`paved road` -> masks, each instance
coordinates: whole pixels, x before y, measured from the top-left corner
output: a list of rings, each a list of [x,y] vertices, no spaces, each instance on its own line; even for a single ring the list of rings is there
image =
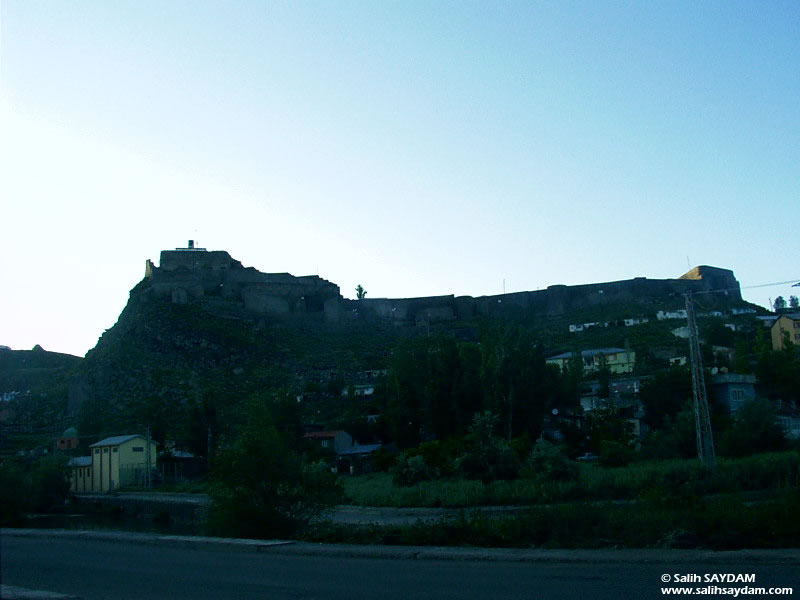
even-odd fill
[[[371,548],[354,548],[352,557],[342,556],[342,547],[315,547],[306,545],[221,547],[215,544],[137,543],[116,540],[74,539],[51,532],[45,535],[22,537],[5,533],[0,541],[2,584],[69,594],[86,600],[211,599],[306,599],[343,600],[379,598],[389,600],[519,598],[598,599],[661,598],[662,573],[713,573],[756,574],[756,586],[791,586],[800,584],[798,554],[725,554],[717,561],[707,553],[625,553],[618,555],[612,552],[567,554],[574,562],[523,562],[518,554],[501,552],[488,560],[463,559],[473,555],[454,552],[448,560],[415,560],[392,558],[392,549],[376,548],[376,556],[370,556]],[[409,549],[401,549],[398,555],[413,556]],[[514,560],[494,560],[506,556]]]

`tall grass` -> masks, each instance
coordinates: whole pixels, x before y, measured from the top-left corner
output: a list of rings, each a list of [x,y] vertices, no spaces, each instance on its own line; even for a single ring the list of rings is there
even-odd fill
[[[330,522],[319,524],[304,533],[304,539],[311,541],[410,545],[561,548],[664,547],[727,549],[796,547],[800,544],[800,519],[797,515],[797,507],[800,503],[800,488],[777,492],[774,498],[751,506],[739,493],[721,498],[696,498],[686,501],[647,500],[631,504],[617,504],[609,502],[585,502],[533,507],[523,512],[498,518],[490,518],[478,511],[463,511],[457,516],[444,518],[434,523],[422,522],[409,526],[338,526]]]
[[[388,474],[381,473],[343,479],[346,497],[350,503],[367,506],[422,507],[463,507],[493,505],[526,505],[581,500],[599,501],[669,497],[682,497],[761,490],[773,490],[800,486],[800,453],[793,451],[758,455],[736,459],[719,459],[713,471],[707,471],[695,460],[677,460],[634,463],[626,467],[604,468],[597,465],[581,465],[578,478],[572,481],[540,481],[533,479],[521,479],[485,484],[479,481],[453,478],[422,482],[410,487],[396,486]]]

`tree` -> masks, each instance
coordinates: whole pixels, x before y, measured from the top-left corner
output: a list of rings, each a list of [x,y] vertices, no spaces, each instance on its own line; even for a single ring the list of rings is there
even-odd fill
[[[70,490],[69,475],[66,458],[62,456],[47,456],[40,459],[31,473],[31,500],[36,511],[46,512],[55,508],[62,508]]]
[[[696,458],[697,454],[694,408],[691,401],[687,401],[679,412],[672,417],[666,416],[660,429],[651,431],[643,443],[642,450],[643,456],[651,459]]]
[[[215,461],[210,522],[217,533],[232,536],[258,538],[291,537],[316,517],[341,499],[341,490],[325,463],[307,464],[291,447],[291,443],[275,426],[269,410],[265,404],[252,401],[247,409],[247,421],[238,437],[229,445],[222,444]]]
[[[367,293],[367,292],[363,287],[361,284],[358,284],[355,289],[357,298],[358,300],[362,300],[366,297]]]
[[[514,451],[505,439],[494,434],[500,422],[498,416],[489,411],[474,414],[471,427],[465,439],[465,453],[459,460],[459,465],[464,474],[470,479],[480,479],[485,483],[500,479],[512,479],[517,476],[520,466],[519,461]]]
[[[778,296],[774,301],[773,305],[775,312],[781,311],[781,310],[785,309],[787,305],[786,301],[782,296]]]
[[[687,367],[675,366],[667,370],[658,372],[651,378],[642,383],[639,395],[645,410],[644,422],[652,429],[659,429],[664,427],[665,423],[674,419],[677,414],[684,406],[688,399],[692,398],[692,389],[691,376]]]
[[[796,309],[800,308],[800,301],[797,296],[793,295],[789,297],[789,307],[792,309]]]
[[[760,452],[779,451],[785,449],[787,444],[785,432],[781,426],[776,423],[776,413],[768,401],[763,399],[757,399],[745,403],[737,414],[733,423],[729,429],[722,434],[719,446],[721,454],[728,456],[744,456]]]
[[[543,349],[532,341],[532,334],[518,327],[508,327],[501,330],[490,332],[482,338],[481,345],[482,358],[481,377],[485,394],[485,406],[500,416],[506,438],[510,440],[527,432],[534,440],[540,436],[544,416],[548,409],[558,404],[561,394],[561,383],[558,375],[547,366]]]
[[[587,413],[585,421],[585,428],[589,438],[589,448],[596,453],[600,453],[604,442],[614,442],[627,447],[633,443],[633,425],[620,414],[616,406],[611,402],[608,406],[597,408]]]

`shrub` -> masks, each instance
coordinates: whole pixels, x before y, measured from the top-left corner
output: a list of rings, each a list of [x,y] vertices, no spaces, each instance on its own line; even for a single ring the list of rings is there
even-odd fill
[[[568,481],[576,479],[579,473],[578,465],[570,461],[560,447],[544,440],[538,440],[530,454],[523,470],[523,475],[529,478],[545,481]]]
[[[0,464],[0,525],[7,526],[19,523],[28,507],[29,494],[26,488],[26,483],[23,471],[17,466],[7,461]]]
[[[619,467],[628,465],[634,459],[634,452],[630,445],[617,441],[609,440],[605,440],[600,443],[600,452],[599,461],[602,466],[609,467]]]
[[[767,452],[784,450],[787,446],[785,431],[775,421],[776,413],[767,400],[759,399],[744,403],[733,424],[721,437],[719,445],[720,454],[728,456],[739,457],[761,452]]]
[[[491,412],[487,412],[474,414],[472,425],[465,439],[465,453],[458,459],[458,466],[465,476],[472,479],[479,479],[486,483],[500,479],[512,479],[518,476],[520,464],[515,452],[505,440],[493,434],[498,422],[498,417]]]
[[[36,464],[31,473],[31,500],[33,507],[36,511],[44,512],[59,508],[63,509],[64,503],[69,494],[70,486],[68,475],[68,470],[65,457],[42,457]]]
[[[404,453],[399,455],[390,471],[393,481],[397,485],[406,486],[410,486],[423,481],[427,481],[433,478],[433,474],[432,470],[425,462],[422,456],[408,456],[408,454]]]

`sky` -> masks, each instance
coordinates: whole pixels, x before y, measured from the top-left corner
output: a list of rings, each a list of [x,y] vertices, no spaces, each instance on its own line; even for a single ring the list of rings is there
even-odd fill
[[[149,260],[192,239],[209,250],[226,250],[243,264],[267,272],[318,275],[339,285],[345,298],[361,283],[371,297],[407,297],[451,294],[476,296],[642,277],[675,278],[701,263],[734,270],[746,299],[766,307],[776,296],[800,295],[800,288],[770,283],[800,281],[800,5],[796,1],[429,1],[118,1],[0,0],[0,344],[20,350],[34,347],[83,356],[115,322]]]

